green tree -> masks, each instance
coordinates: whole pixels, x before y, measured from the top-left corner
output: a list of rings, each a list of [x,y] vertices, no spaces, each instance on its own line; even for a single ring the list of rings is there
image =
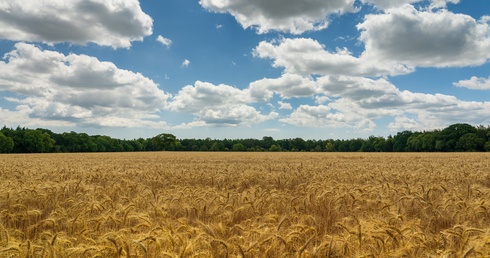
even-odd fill
[[[22,152],[33,153],[44,153],[49,152],[53,149],[54,145],[54,140],[46,133],[44,133],[38,130],[34,130],[26,129],[24,133],[24,137],[23,141],[24,147],[24,151]]]
[[[260,142],[262,148],[267,149],[269,149],[272,145],[273,143],[274,145],[274,139],[272,137],[268,136],[264,136]]]
[[[477,129],[474,127],[468,124],[453,124],[442,130],[439,135],[444,142],[444,150],[442,151],[455,151],[459,140],[462,136],[468,133],[477,133]]]
[[[485,140],[484,139],[479,137],[478,134],[474,133],[468,133],[460,137],[456,145],[456,150],[459,151],[483,151],[484,149]]]
[[[303,139],[298,137],[298,138],[291,139],[291,151],[303,151],[307,150],[305,148],[306,143]]]
[[[325,151],[328,152],[333,152],[335,151],[335,147],[333,141],[327,141],[325,145]]]
[[[141,140],[133,140],[130,142],[132,146],[134,151],[143,151],[144,149],[144,145],[139,141]]]
[[[234,144],[232,148],[233,151],[237,151],[241,152],[242,151],[246,151],[246,147],[242,144],[240,143],[236,143],[238,144]]]
[[[407,150],[410,151],[414,152],[418,152],[422,151],[422,140],[423,134],[421,133],[413,133],[407,140]]]
[[[490,152],[490,140],[486,142],[484,146],[485,151]]]
[[[374,151],[378,152],[382,152],[386,151],[387,141],[382,137],[375,137],[375,139],[373,141]]]
[[[269,148],[269,151],[273,152],[277,152],[281,151],[281,147],[278,146],[274,144]]]
[[[363,144],[363,140],[361,139],[352,139],[354,140],[350,140],[349,147],[349,151],[351,152],[355,152],[360,151]]]
[[[6,136],[2,133],[0,131],[0,153],[11,153],[14,147],[14,142],[12,138]]]
[[[421,142],[422,140],[422,150],[425,151],[431,152],[435,150],[436,142],[436,138],[437,132],[425,132],[422,137]]]
[[[490,129],[489,127],[486,137],[487,135],[487,140],[489,140],[485,143],[484,147],[485,151],[490,152]]]
[[[408,138],[413,134],[411,131],[404,131],[396,134],[393,138],[393,151],[397,152],[401,152],[408,151],[407,142]]]
[[[389,152],[393,152],[393,136],[389,135],[385,141],[385,142],[384,150],[382,151]]]
[[[214,142],[211,147],[210,150],[211,151],[224,151],[225,149],[225,147],[223,143],[221,142]]]
[[[363,141],[362,144],[361,149],[359,149],[363,152],[373,152],[375,151],[375,147],[374,145],[376,138],[375,136],[370,136],[368,139]]]
[[[157,150],[163,150],[163,151],[167,150],[171,148],[174,148],[177,142],[176,138],[177,137],[172,134],[162,133],[152,138],[152,141]]]
[[[346,152],[350,151],[350,141],[344,140],[339,140],[335,141],[336,144],[335,149],[341,152]]]

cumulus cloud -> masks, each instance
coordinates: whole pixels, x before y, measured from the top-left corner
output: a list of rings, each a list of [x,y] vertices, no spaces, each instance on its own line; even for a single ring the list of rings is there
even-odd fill
[[[459,0],[431,0],[431,4],[430,8],[446,8],[448,3],[455,4],[457,4],[461,1]]]
[[[253,107],[246,104],[252,101],[247,92],[228,85],[221,84],[215,85],[206,82],[196,81],[194,85],[189,85],[180,90],[169,104],[169,108],[174,111],[193,114],[196,118],[195,122],[186,125],[193,126],[218,125],[225,126],[250,125],[262,122],[277,117],[278,113],[272,112],[266,115],[262,114]]]
[[[397,132],[407,130],[411,130],[415,131],[420,129],[422,126],[427,126],[425,125],[421,125],[424,124],[412,118],[405,116],[399,116],[401,117],[396,117],[393,122],[389,123],[387,127],[388,127],[390,131]],[[424,131],[425,130],[430,129],[429,127],[425,127]]]
[[[325,95],[332,97],[339,97],[348,98],[357,102],[360,101],[368,101],[371,99],[379,100],[381,98],[392,99],[389,97],[398,94],[398,89],[385,79],[374,80],[361,77],[337,76],[326,76],[318,78],[317,83]]]
[[[375,60],[362,57],[355,57],[345,48],[332,52],[325,50],[325,46],[313,39],[307,38],[288,38],[277,41],[273,41],[269,42],[265,41],[260,42],[253,52],[256,57],[273,59],[273,67],[284,67],[285,72],[294,74],[309,75],[313,74],[320,75],[334,75],[370,76],[405,74],[413,71],[413,69],[394,63],[376,62]]]
[[[385,9],[402,6],[402,5],[407,4],[414,3],[422,1],[423,0],[361,0],[362,3],[367,4],[371,4],[375,6],[380,9]]]
[[[22,106],[18,106],[16,110],[2,109],[0,106],[0,121],[2,121],[2,124],[8,127],[14,128],[20,125],[27,127],[35,128],[40,127],[63,127],[61,126],[72,127],[77,125],[73,122],[62,120],[63,121],[55,120],[45,120],[43,119],[30,117],[30,112],[29,108],[26,108]]]
[[[140,74],[117,68],[113,63],[101,61],[94,57],[72,54],[66,55],[53,51],[42,50],[33,45],[24,43],[17,43],[14,50],[5,55],[6,62],[0,61],[0,91],[12,92],[15,96],[6,99],[17,105],[17,110],[23,114],[27,114],[30,118],[46,120],[66,121],[80,125],[131,127],[146,125],[162,126],[162,123],[152,121],[158,118],[157,113],[165,107],[167,100],[170,96],[158,88],[157,84]]]
[[[157,37],[157,41],[164,45],[168,48],[172,45],[172,40],[171,40],[167,38],[165,38],[161,35],[160,35]]]
[[[462,80],[455,83],[454,84],[455,86],[460,87],[476,90],[490,90],[490,77],[488,78],[481,78],[474,76],[473,76],[468,80]]]
[[[371,4],[375,6],[380,9],[387,9],[392,8],[399,7],[405,4],[409,4],[414,3],[421,2],[424,0],[361,0],[362,3],[367,4]],[[430,6],[429,9],[440,8],[446,8],[447,4],[450,3],[457,4],[461,0],[431,0]]]
[[[279,107],[279,109],[284,109],[289,110],[293,109],[291,104],[286,102],[278,101]]]
[[[183,68],[187,68],[190,64],[191,62],[188,60],[186,59],[182,62],[181,67]]]
[[[371,76],[397,75],[411,73],[418,67],[457,67],[481,65],[487,62],[490,58],[490,18],[486,16],[478,20],[463,14],[455,14],[445,10],[440,10],[436,12],[416,10],[412,5],[403,5],[402,7],[389,9],[384,13],[366,15],[364,21],[356,26],[361,32],[359,40],[364,44],[365,49],[361,55],[356,58],[347,48],[338,48],[334,51],[329,51],[319,42],[310,38],[285,38],[277,40],[259,42],[253,52],[254,56],[266,59],[272,59],[272,67],[283,67],[286,73],[306,75],[322,75]]]
[[[480,65],[490,60],[490,29],[487,16],[477,21],[470,16],[463,14],[456,14],[443,9],[436,12],[426,11],[420,11],[409,5],[405,5],[399,8],[388,9],[384,14],[372,14],[366,15],[365,20],[356,26],[361,32],[360,40],[365,44],[365,51],[363,55],[365,59],[405,65],[411,67],[456,67]]]
[[[143,12],[138,0],[72,0],[68,1],[52,0],[44,0],[42,1],[3,1],[0,5],[0,39],[35,42],[54,43],[67,42],[79,44],[93,43],[104,46],[110,46],[114,48],[129,48],[132,41],[141,41],[144,37],[152,34],[153,19]]]
[[[288,117],[279,120],[296,126],[351,128],[369,131],[374,130],[376,126],[376,120],[383,118],[391,118],[395,120],[389,124],[388,128],[394,130],[416,129],[420,130],[444,127],[452,123],[465,122],[472,124],[490,123],[490,102],[480,102],[462,101],[453,96],[441,94],[432,94],[416,93],[408,91],[401,91],[385,79],[371,79],[358,77],[338,76],[328,76],[317,79],[319,91],[331,101],[327,104],[320,104],[316,106],[302,105],[291,113]]]
[[[327,1],[321,0],[270,0],[266,1],[260,0],[237,0],[233,1],[225,0],[200,0],[200,5],[211,11],[223,13],[231,13],[244,29],[251,27],[256,28],[258,33],[266,33],[273,30],[286,32],[294,34],[300,34],[306,31],[322,30],[328,26],[328,16],[331,14],[341,14],[355,11],[354,4],[355,0],[331,0]]]
[[[284,74],[279,78],[273,78],[275,79],[266,78],[252,82],[247,90],[254,101],[267,101],[272,98],[275,93],[280,95],[280,97],[285,98],[304,97],[308,96],[312,96],[316,91],[316,83],[309,78],[305,77],[295,74]]]
[[[332,100],[332,99],[327,96],[323,95],[319,96],[315,96],[315,103],[320,104],[320,105]]]
[[[309,105],[301,105],[298,109],[294,110],[287,118],[280,119],[280,121],[298,126],[324,128],[354,128],[360,130],[365,130],[369,131],[375,129],[375,124],[372,120],[365,118],[354,109],[350,110],[346,108],[345,113],[339,112],[326,105],[311,106]]]

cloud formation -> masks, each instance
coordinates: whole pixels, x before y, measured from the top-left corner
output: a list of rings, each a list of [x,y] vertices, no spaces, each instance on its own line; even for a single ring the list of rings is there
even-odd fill
[[[424,1],[422,0],[361,0],[362,3],[367,4],[371,4],[375,6],[380,9],[387,9],[392,8],[399,7],[405,4],[410,4]],[[428,9],[439,8],[446,8],[447,4],[450,3],[457,4],[461,0],[430,0],[431,3]]]
[[[0,62],[0,90],[14,93],[16,97],[9,97],[5,99],[17,105],[17,110],[31,118],[50,120],[75,122],[79,125],[106,126],[115,127],[136,127],[144,125],[151,125],[160,126],[165,123],[153,121],[159,116],[154,115],[164,108],[170,95],[160,90],[154,82],[140,74],[117,68],[113,63],[101,61],[94,57],[72,54],[66,55],[53,51],[42,50],[33,45],[24,43],[17,43],[14,50],[5,55],[6,62]]]
[[[335,52],[327,51],[325,46],[312,38],[284,38],[277,40],[260,42],[253,52],[256,57],[272,60],[273,67],[283,67],[286,73],[309,75],[383,76],[388,75],[392,76],[414,72],[417,67],[460,67],[482,65],[490,60],[490,18],[486,16],[477,21],[470,16],[462,14],[455,14],[445,10],[440,10],[436,12],[416,10],[412,5],[405,5],[398,8],[387,9],[386,13],[366,15],[364,21],[356,26],[361,32],[359,40],[364,44],[365,48],[361,55],[356,58],[347,48],[337,48]]]
[[[454,82],[454,86],[466,88],[474,90],[490,90],[490,77],[488,78],[481,78],[474,76],[473,76],[468,80],[462,80],[455,83]]]
[[[277,117],[278,113],[272,112],[266,115],[262,114],[253,107],[247,104],[253,101],[246,91],[227,85],[222,84],[218,85],[214,85],[206,82],[196,81],[194,85],[188,85],[179,91],[169,104],[169,108],[174,111],[185,113],[191,113],[197,118],[190,126],[218,125],[225,126],[250,125],[260,123]]]
[[[405,5],[399,8],[388,9],[384,14],[369,14],[365,16],[365,20],[356,26],[361,32],[360,40],[366,45],[363,57],[367,59],[405,65],[409,67],[457,67],[481,65],[490,60],[490,34],[489,17],[484,17],[478,21],[470,16],[463,14],[456,14],[443,9],[436,12],[426,11],[420,11],[409,5]]]
[[[183,68],[187,68],[190,64],[191,62],[187,59],[186,59],[182,62],[181,67]]]
[[[377,120],[383,118],[390,117],[394,120],[389,124],[388,128],[394,131],[407,130],[424,130],[438,128],[454,123],[465,122],[473,124],[490,123],[490,102],[482,102],[462,101],[453,96],[441,94],[432,94],[416,93],[408,91],[401,91],[385,79],[371,79],[359,77],[337,76],[325,76],[317,80],[320,96],[327,96],[329,100],[323,101],[324,103],[317,106],[301,105],[288,116],[279,121],[291,124],[309,127],[350,128],[370,131],[375,129]]]
[[[157,39],[156,40],[168,48],[172,45],[172,40],[168,39],[169,38],[165,38],[161,35],[158,35]]]
[[[278,101],[279,106],[279,110],[280,109],[292,110],[293,108],[291,104],[286,102]]]
[[[153,19],[143,12],[137,0],[72,0],[68,1],[58,0],[44,0],[42,1],[4,1],[0,3],[0,39],[4,39],[16,41],[41,42],[50,44],[55,43],[68,42],[78,44],[94,43],[99,45],[117,48],[129,48],[132,41],[142,41],[144,37],[152,34]]]
[[[334,75],[367,76],[393,75],[410,73],[414,69],[391,62],[389,63],[376,61],[376,59],[368,59],[363,56],[359,57],[355,57],[346,49],[337,49],[336,53],[325,50],[325,46],[313,39],[309,38],[286,38],[278,41],[264,41],[260,42],[253,52],[256,57],[267,59],[272,59],[272,67],[283,67],[286,73],[299,74],[306,76],[309,75]]]
[[[306,97],[311,96],[316,93],[316,85],[313,81],[306,77],[301,76],[296,74],[290,74],[286,73],[279,78],[272,79],[266,78],[252,82],[247,90],[250,95],[254,101],[268,101],[272,98],[274,94],[278,94],[282,98],[286,99],[291,98]]]
[[[385,9],[402,6],[402,5],[407,4],[419,2],[422,0],[362,0],[360,1],[364,4],[370,4],[375,6],[380,9]]]
[[[354,7],[354,0],[331,0],[327,1],[321,0],[237,0],[232,1],[224,0],[200,0],[200,5],[211,11],[223,13],[230,13],[243,28],[255,27],[259,34],[266,33],[270,31],[280,31],[295,34],[300,34],[305,32],[325,29],[328,25],[328,16],[332,14],[340,14],[356,11]]]

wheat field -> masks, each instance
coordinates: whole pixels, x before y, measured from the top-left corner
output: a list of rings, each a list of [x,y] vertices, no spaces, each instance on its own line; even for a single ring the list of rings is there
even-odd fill
[[[490,154],[364,153],[160,153],[129,153],[0,155],[0,257],[254,257],[490,257]]]

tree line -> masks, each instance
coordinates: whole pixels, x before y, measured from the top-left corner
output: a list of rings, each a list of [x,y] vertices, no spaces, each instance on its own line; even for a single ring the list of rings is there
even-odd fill
[[[340,139],[314,140],[305,140],[301,138],[281,139],[274,139],[269,136],[265,136],[261,139],[177,139],[174,135],[163,133],[151,138],[141,138],[129,140],[123,140],[101,135],[92,135],[74,132],[55,133],[48,129],[8,128],[4,126],[0,131],[0,153],[40,153],[63,152],[122,152],[145,151],[158,151],[162,150],[173,151],[266,151],[274,152],[285,151],[336,152],[423,152],[490,151],[490,126],[474,126],[467,124],[453,124],[444,129],[420,132],[404,131],[388,137],[371,136],[366,139],[361,138],[345,140]]]

